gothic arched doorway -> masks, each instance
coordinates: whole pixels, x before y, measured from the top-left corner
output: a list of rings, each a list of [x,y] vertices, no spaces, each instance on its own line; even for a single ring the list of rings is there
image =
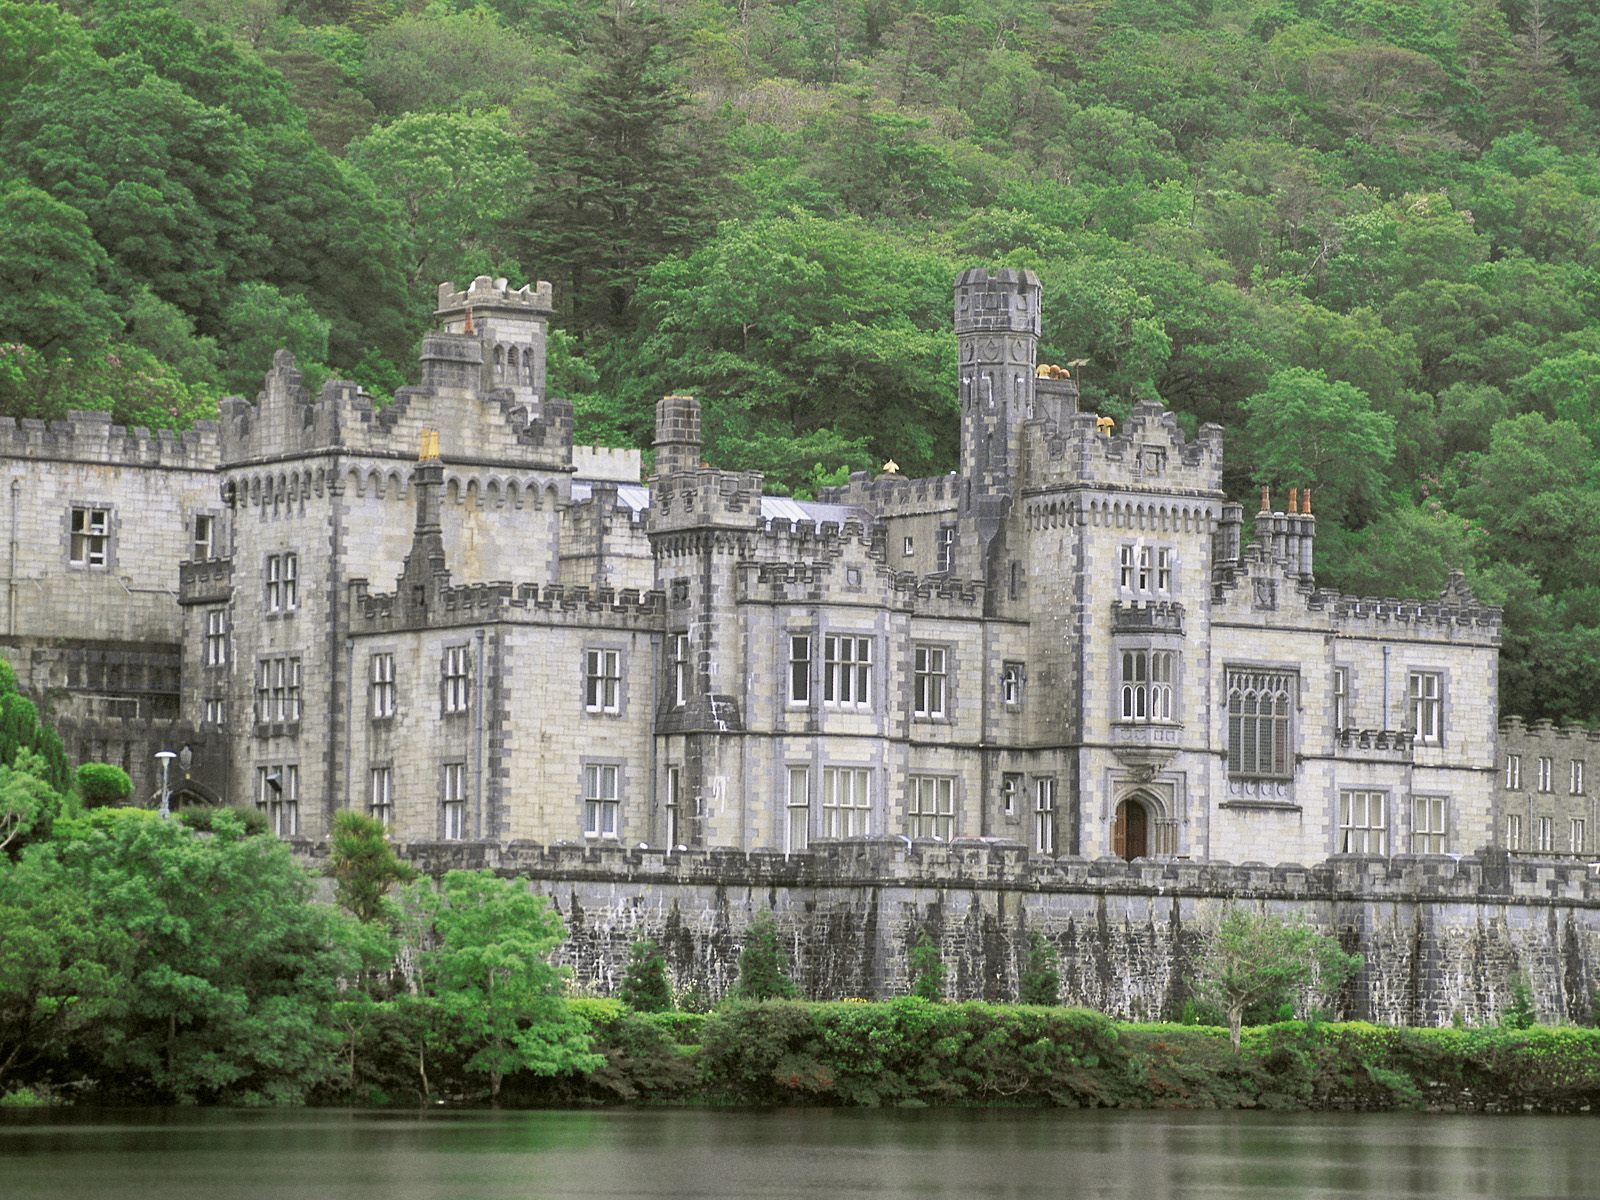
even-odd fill
[[[1137,799],[1130,798],[1119,801],[1112,824],[1112,850],[1115,855],[1126,860],[1149,856],[1150,850],[1150,813],[1146,805]]]

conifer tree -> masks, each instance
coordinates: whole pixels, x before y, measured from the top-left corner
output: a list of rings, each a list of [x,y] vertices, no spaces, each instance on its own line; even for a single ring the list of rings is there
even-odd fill
[[[769,912],[756,917],[748,932],[746,942],[739,959],[739,975],[735,993],[738,998],[748,1000],[793,999],[798,992],[787,972],[788,965]]]
[[[917,941],[910,953],[909,960],[912,973],[912,994],[921,999],[938,1002],[943,999],[943,988],[946,969],[937,946],[925,930],[920,933]]]
[[[629,959],[620,990],[620,998],[629,1008],[639,1012],[655,1012],[670,1011],[674,1006],[664,958],[658,945],[654,940],[642,939],[631,944]]]
[[[658,11],[640,6],[600,19],[585,54],[592,67],[574,81],[555,117],[531,147],[531,159],[542,166],[525,219],[525,261],[558,282],[555,294],[573,306],[565,325],[579,334],[621,327],[641,273],[668,255],[687,251],[712,230],[712,203],[718,173],[707,160],[709,151],[688,127],[688,103],[675,78],[670,30]]]
[[[1059,957],[1054,949],[1038,932],[1031,934],[1019,982],[1019,1002],[1028,1005],[1054,1006],[1058,1004],[1060,988]]]

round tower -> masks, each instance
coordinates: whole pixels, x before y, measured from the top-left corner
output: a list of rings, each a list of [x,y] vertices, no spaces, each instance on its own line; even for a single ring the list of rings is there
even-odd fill
[[[981,493],[1006,491],[1019,462],[1021,426],[1031,412],[1040,328],[1041,284],[1031,270],[974,268],[960,274],[954,288],[954,324],[959,346],[959,388],[961,412],[961,473]]]

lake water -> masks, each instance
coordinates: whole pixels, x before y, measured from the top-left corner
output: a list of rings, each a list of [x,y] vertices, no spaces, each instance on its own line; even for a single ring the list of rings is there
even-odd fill
[[[1163,1200],[1221,1198],[1600,1197],[1597,1118],[1020,1111],[738,1111],[460,1112],[232,1111],[174,1110],[0,1113],[0,1196],[8,1200],[129,1200],[140,1196],[170,1200],[565,1200],[571,1198],[782,1200],[800,1197],[1100,1198]]]

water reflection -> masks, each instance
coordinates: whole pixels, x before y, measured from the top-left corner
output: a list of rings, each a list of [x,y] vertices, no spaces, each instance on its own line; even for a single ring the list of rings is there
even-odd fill
[[[756,1113],[698,1110],[539,1113],[144,1110],[132,1112],[0,1114],[0,1190],[10,1200],[69,1196],[74,1200],[118,1200],[146,1195],[181,1200],[295,1200],[314,1195],[369,1200],[676,1200],[788,1200],[792,1197],[915,1197],[1010,1200],[1056,1197],[1216,1200],[1237,1198],[1590,1197],[1600,1194],[1589,1167],[1590,1118],[1493,1118],[1380,1114],[1279,1116],[1243,1113],[1124,1113],[817,1110]]]

